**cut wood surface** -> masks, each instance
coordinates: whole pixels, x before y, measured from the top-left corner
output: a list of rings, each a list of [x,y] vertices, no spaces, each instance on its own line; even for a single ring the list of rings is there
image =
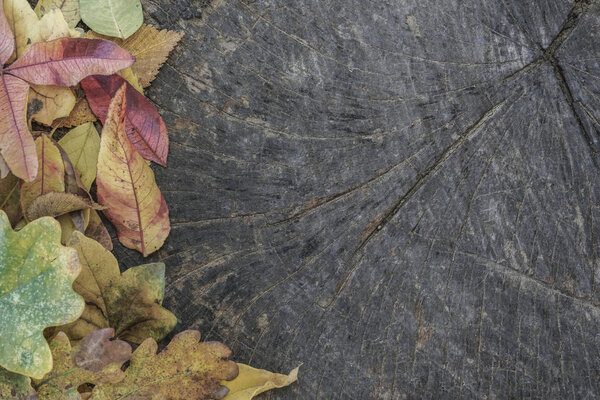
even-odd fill
[[[176,330],[199,329],[206,340],[219,339],[232,348],[235,360],[282,373],[302,363],[297,384],[262,395],[271,399],[532,398],[582,399],[600,397],[600,153],[600,0],[418,0],[396,1],[354,0],[236,0],[191,1],[147,0],[143,2],[147,23],[186,34],[146,93],[159,109],[170,135],[169,168],[155,167],[157,181],[169,205],[172,231],[163,248],[144,262],[165,261],[167,278],[164,306],[180,318]],[[114,242],[118,259],[126,268],[142,263],[141,257]]]

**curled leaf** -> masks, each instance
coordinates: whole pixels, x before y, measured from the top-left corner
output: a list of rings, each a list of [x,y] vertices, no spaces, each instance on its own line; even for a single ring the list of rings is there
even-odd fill
[[[275,388],[279,388],[287,386],[296,381],[299,367],[292,370],[288,375],[273,373],[263,369],[257,369],[244,364],[238,363],[239,373],[235,379],[230,381],[224,381],[221,383],[229,389],[229,393],[225,396],[223,400],[249,400],[261,393]]]
[[[147,264],[131,268],[120,275],[117,261],[113,255],[98,243],[78,232],[75,232],[69,245],[77,251],[82,265],[82,271],[72,287],[85,298],[86,306],[81,318],[73,323],[61,328],[74,340],[79,340],[92,331],[100,328],[111,327],[115,329],[117,337],[136,343],[140,343],[149,336],[158,340],[166,336],[174,326],[177,320],[173,314],[162,307],[164,288],[164,264],[160,263]]]
[[[45,216],[57,217],[71,212],[90,208],[95,209],[102,209],[103,207],[95,203],[91,200],[71,193],[57,192],[49,192],[34,199],[31,203],[27,211],[27,219],[32,220]],[[85,226],[81,229],[84,230]]]
[[[13,231],[5,214],[0,211],[0,365],[10,371],[40,379],[52,369],[52,355],[42,332],[46,327],[64,324],[76,320],[84,309],[83,299],[72,288],[72,284],[79,273],[80,267],[75,250],[60,245],[60,226],[53,218],[42,218],[30,223],[17,233]]]
[[[135,351],[125,372],[125,378],[116,384],[101,384],[94,387],[91,399],[95,400],[114,399],[128,400],[139,399],[158,399],[181,400],[213,398],[215,393],[221,393],[221,381],[234,379],[238,373],[238,367],[234,362],[227,360],[232,352],[224,345],[217,342],[200,342],[200,332],[188,330],[180,333],[174,337],[164,350],[156,354],[158,346],[154,339],[146,339]]]
[[[166,202],[154,179],[154,174],[152,170],[132,145],[125,132],[125,112],[126,104],[125,95],[126,85],[119,89],[110,105],[102,133],[97,172],[97,193],[99,203],[108,208],[103,212],[116,227],[119,239],[125,246],[139,251],[146,256],[161,247],[169,233],[170,226]],[[136,94],[140,93],[132,89]]]

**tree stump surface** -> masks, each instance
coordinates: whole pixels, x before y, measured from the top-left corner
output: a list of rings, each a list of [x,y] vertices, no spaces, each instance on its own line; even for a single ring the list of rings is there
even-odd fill
[[[186,33],[148,92],[166,121],[170,136],[169,168],[156,168],[157,180],[169,204],[173,231],[163,248],[148,260],[166,262],[165,305],[181,320],[176,329],[200,329],[205,339],[222,341],[232,348],[235,360],[285,373],[302,363],[299,383],[263,396],[274,399],[530,398],[583,399],[600,397],[600,179],[600,2],[587,0],[304,0],[292,2],[280,0],[143,1],[148,23]],[[143,262],[139,255],[117,246],[118,259],[127,267]]]

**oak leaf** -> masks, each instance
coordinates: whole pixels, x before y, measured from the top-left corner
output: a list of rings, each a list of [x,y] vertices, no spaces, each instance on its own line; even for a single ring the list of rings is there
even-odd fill
[[[121,38],[126,38],[130,36],[142,25],[143,19],[142,7],[139,0],[80,0],[80,12],[83,22],[93,30],[101,34]]]
[[[98,159],[97,178],[96,177],[98,202],[107,208],[103,212],[116,228],[119,240],[125,246],[139,251],[146,256],[161,247],[169,233],[170,226],[166,202],[155,181],[153,171],[132,145],[125,131],[125,110],[129,100],[126,96],[127,84],[124,84],[116,93],[110,105],[103,129]],[[139,94],[135,89],[131,88],[131,92]]]
[[[11,372],[0,367],[0,399],[27,400],[37,400],[38,396],[37,395],[31,386],[31,381],[29,377]]]
[[[54,219],[47,217],[31,222],[18,232],[13,231],[5,214],[0,211],[0,365],[10,371],[40,379],[52,369],[52,355],[42,332],[46,327],[60,325],[76,320],[85,308],[83,300],[71,287],[81,268],[75,250],[60,245],[60,226]]]
[[[62,328],[72,340],[79,340],[92,331],[100,328],[111,327],[115,329],[117,337],[137,344],[149,337],[159,340],[168,334],[177,322],[176,316],[162,307],[164,288],[164,263],[147,264],[131,268],[121,274],[115,257],[99,243],[75,231],[69,245],[78,252],[82,268],[81,273],[73,285],[74,289],[83,296],[86,302],[86,307],[80,319]]]
[[[200,342],[200,332],[188,330],[177,334],[161,352],[156,353],[158,346],[154,339],[147,339],[136,349],[131,358],[129,367],[125,371],[125,378],[116,384],[99,384],[94,387],[91,399],[96,400],[120,399],[124,400],[143,399],[161,399],[178,400],[201,399],[220,399],[227,390],[219,383],[224,380],[230,380],[236,377],[238,373],[238,367],[234,362],[226,360],[232,353],[225,345],[217,342]]]
[[[97,117],[104,123],[107,117],[111,101],[121,87],[125,86],[126,107],[125,111],[125,126],[128,138],[142,157],[155,162],[166,167],[168,151],[168,139],[166,127],[156,108],[137,90],[123,78],[117,75],[109,76],[92,76],[82,80],[81,85],[85,92],[91,108]]]
[[[136,59],[135,63],[131,66],[132,71],[138,78],[142,88],[148,87],[155,77],[171,51],[183,37],[182,33],[166,30],[161,30],[149,25],[143,24],[133,35],[126,39],[118,39],[98,34],[92,31],[86,32],[85,37],[106,39],[111,40],[122,48],[130,52]]]
[[[237,377],[230,381],[224,381],[221,383],[230,390],[223,400],[249,400],[261,393],[275,388],[279,388],[287,386],[296,381],[299,367],[295,368],[287,375],[275,373],[262,369],[257,369],[244,364],[238,363],[239,373]]]
[[[119,340],[109,341],[113,332],[110,328],[99,332],[91,332],[79,345],[72,348],[68,338],[63,332],[59,332],[50,342],[50,347],[54,361],[54,368],[42,378],[33,380],[33,385],[39,397],[44,400],[74,400],[82,398],[77,390],[80,385],[87,383],[93,384],[118,382],[123,379],[125,375],[121,369],[122,364],[131,357],[131,347],[125,342]]]

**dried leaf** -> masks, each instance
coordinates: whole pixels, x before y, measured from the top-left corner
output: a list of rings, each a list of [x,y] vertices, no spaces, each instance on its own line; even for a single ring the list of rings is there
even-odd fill
[[[101,366],[98,371],[92,371],[76,364],[78,360],[82,361],[86,354],[97,352],[96,357],[103,358],[102,352],[113,346],[106,335],[91,338],[87,344],[94,344],[100,348],[93,349],[77,347],[72,349],[68,338],[63,332],[59,332],[50,342],[50,347],[55,363],[53,370],[41,379],[33,379],[33,386],[42,400],[48,400],[81,399],[77,389],[79,385],[87,383],[97,384],[102,383],[113,383],[122,380],[125,375],[121,369],[122,364],[127,360],[126,355],[127,347],[131,353],[131,347],[124,342],[118,341],[116,345],[123,350],[113,361],[109,357],[104,357],[107,363]]]
[[[31,386],[31,381],[29,377],[11,372],[0,367],[0,399],[27,400],[36,400],[39,398]]]
[[[59,9],[62,13],[70,28],[74,28],[80,20],[79,0],[39,0],[34,10],[36,14],[40,18],[54,8]]]
[[[80,217],[76,217],[74,213],[65,214],[55,218],[60,223],[61,227],[61,243],[68,245],[73,234],[73,232],[77,231],[81,232],[81,226],[85,227],[88,223],[91,210],[89,209],[85,209]],[[84,221],[74,221],[78,218],[82,218]]]
[[[92,123],[87,123],[70,130],[64,137],[59,140],[59,144],[67,154],[85,189],[89,190],[96,176],[96,168],[100,143],[100,138],[96,129]]]
[[[106,328],[91,332],[86,336],[77,344],[73,358],[74,361],[77,366],[92,372],[99,372],[109,365],[116,364],[121,365],[131,358],[131,346],[127,343],[121,340],[109,340],[115,336],[114,328]]]
[[[40,379],[52,369],[52,356],[42,332],[46,327],[64,324],[76,320],[83,311],[84,301],[71,287],[80,270],[76,251],[60,245],[60,226],[54,219],[47,217],[32,222],[18,232],[13,231],[5,214],[0,211],[0,365],[10,371]]]
[[[4,13],[0,11],[0,64],[4,65],[14,53],[14,38],[13,33],[11,30],[9,22]],[[0,10],[4,9],[2,0],[0,0]]]
[[[94,31],[104,35],[122,38],[126,38],[130,36],[142,25],[143,19],[142,7],[139,0],[80,0],[80,10],[82,21]]]
[[[101,35],[91,31],[87,32],[85,36],[91,38],[101,38],[113,40],[115,43],[135,56],[136,61],[131,68],[133,72],[138,78],[142,88],[148,87],[154,79],[163,63],[167,60],[168,55],[183,36],[183,34],[178,32],[166,30],[159,30],[149,25],[144,24],[131,36],[126,39],[116,39]]]
[[[174,337],[164,350],[157,354],[157,343],[152,339],[146,339],[134,352],[129,366],[125,372],[126,376],[123,380],[115,384],[101,384],[94,387],[92,399],[97,400],[120,399],[124,400],[143,399],[158,399],[181,400],[215,398],[214,393],[222,393],[220,381],[236,378],[238,371],[237,365],[233,362],[226,360],[232,353],[225,345],[217,342],[200,342],[200,332],[188,330],[180,333]]]
[[[66,128],[75,127],[84,124],[88,122],[94,122],[98,119],[93,113],[89,105],[89,104],[85,98],[81,98],[76,102],[75,106],[71,112],[68,117],[60,122],[61,126],[68,127]]]
[[[32,85],[29,90],[28,105],[28,110],[38,110],[30,114],[30,118],[40,123],[50,126],[55,119],[69,116],[75,105],[76,99],[71,89],[67,87]]]
[[[113,248],[112,240],[109,233],[103,223],[98,213],[94,210],[90,210],[90,214],[89,221],[88,225],[84,233],[88,237],[93,239],[99,243],[105,248],[111,252]]]
[[[97,209],[102,209],[102,206],[95,203],[88,198],[81,197],[71,193],[55,192],[49,192],[34,199],[27,210],[27,219],[32,220],[45,216],[57,217],[71,212],[90,208]],[[81,232],[86,228],[82,227]]]
[[[111,74],[121,69],[131,66],[134,60],[132,55],[111,42],[98,39],[72,38],[61,38],[48,42],[35,43],[24,52],[22,56],[5,70],[15,76],[34,84],[45,85],[74,86],[87,76],[98,74]]]
[[[146,256],[161,247],[169,233],[170,227],[166,202],[155,181],[153,171],[131,144],[125,132],[124,112],[126,107],[125,92],[126,87],[122,86],[111,103],[102,133],[97,172],[97,193],[99,203],[108,208],[103,212],[115,226],[121,243],[128,247],[139,251]],[[132,88],[134,93],[140,94]]]
[[[31,181],[36,177],[38,166],[38,161],[36,155],[34,142],[26,122],[26,107],[29,84],[9,74],[0,74],[0,153],[12,172],[18,177],[26,181]]]
[[[37,138],[35,142],[39,164],[37,175],[33,181],[22,184],[20,191],[20,198],[22,210],[28,210],[34,199],[44,194],[51,192],[63,192],[65,189],[64,176],[65,172],[64,168],[64,164],[59,150],[52,140],[43,134]]]
[[[229,393],[225,396],[223,400],[249,400],[261,393],[275,388],[279,388],[287,386],[296,381],[299,367],[292,370],[288,375],[273,373],[263,369],[257,369],[244,364],[238,363],[239,374],[234,380],[221,382],[229,389]]]
[[[127,107],[125,111],[127,136],[136,149],[144,158],[166,166],[168,150],[168,138],[165,124],[154,106],[140,93],[120,76],[116,75],[109,76],[92,76],[82,80],[81,85],[85,92],[89,103],[93,111],[100,119],[104,123],[107,117],[110,103],[120,88],[124,85],[126,86],[125,93]]]
[[[139,92],[143,95],[143,89],[140,85],[138,77],[133,73],[132,68],[133,67],[129,67],[118,72],[117,75],[121,76],[124,79]]]
[[[11,224],[13,226],[23,217],[20,204],[19,187],[19,179],[10,173],[7,177],[0,180],[0,208],[6,213]]]
[[[74,340],[78,340],[92,331],[101,328],[111,327],[115,329],[117,337],[136,343],[140,342],[149,337],[159,340],[168,334],[176,323],[177,319],[172,313],[162,307],[164,287],[164,263],[147,264],[131,268],[120,275],[117,261],[111,253],[95,241],[78,232],[74,232],[69,246],[77,250],[82,266],[82,272],[73,285],[74,289],[86,299],[86,307],[80,319],[71,324],[61,328]]]

